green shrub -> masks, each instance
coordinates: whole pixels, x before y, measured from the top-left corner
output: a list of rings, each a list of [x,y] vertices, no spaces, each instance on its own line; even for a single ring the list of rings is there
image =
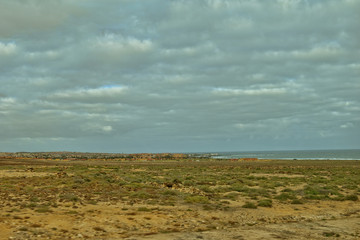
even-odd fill
[[[25,206],[29,208],[34,208],[38,206],[36,203],[30,203]]]
[[[282,201],[291,200],[296,198],[293,194],[287,193],[282,193],[279,195],[275,196],[275,199]]]
[[[231,192],[226,194],[223,196],[223,198],[232,200],[236,200],[236,199],[239,194],[240,193],[235,192]]]
[[[211,190],[209,186],[200,186],[199,189],[207,193],[213,193],[214,191],[212,189]]]
[[[328,237],[340,237],[340,234],[333,232],[323,232],[323,236]]]
[[[303,204],[303,201],[299,199],[295,199],[291,201],[291,204]]]
[[[288,188],[283,189],[281,192],[284,192],[293,193],[293,190]]]
[[[185,201],[189,203],[198,203],[205,204],[209,203],[209,199],[205,196],[189,196],[187,197],[186,197]]]
[[[53,211],[48,207],[46,206],[43,206],[38,208],[34,211],[36,212],[41,213],[48,213]]]
[[[354,194],[353,195],[349,195],[345,196],[345,200],[357,201],[358,200],[358,196]]]
[[[257,207],[258,206],[251,202],[247,202],[241,207],[245,208],[256,209]]]
[[[266,197],[270,197],[270,195],[268,191],[269,190],[267,190],[263,188],[254,188],[256,189],[251,189],[248,191],[248,195],[251,197],[255,197],[256,198],[257,196]]]
[[[233,191],[242,192],[250,192],[251,190],[251,189],[243,185],[236,184],[236,185],[231,186],[231,190]]]
[[[308,186],[304,188],[303,193],[305,194],[305,198],[310,199],[320,200],[329,199],[331,195],[332,196],[336,195],[340,197],[342,196],[339,192],[337,186]]]
[[[151,209],[144,207],[140,207],[139,206],[138,211],[149,212],[151,211]]]
[[[65,212],[67,214],[76,215],[79,213],[76,211],[73,210]]]
[[[162,193],[163,195],[168,196],[174,196],[178,195],[178,192],[177,191],[166,189],[168,190],[164,190]]]
[[[38,197],[31,197],[30,200],[32,202],[39,202],[40,201]]]
[[[142,191],[137,191],[130,194],[130,197],[134,198],[145,199],[151,198],[152,195],[146,192],[141,190]]]
[[[195,183],[193,181],[189,180],[185,180],[183,183],[184,186],[193,186]]]
[[[90,200],[88,200],[87,203],[92,205],[96,205],[97,203],[97,201],[92,199]]]
[[[65,201],[71,201],[75,202],[79,200],[78,196],[74,195],[76,194],[69,193],[68,194],[64,194],[60,195],[60,200]]]
[[[258,206],[265,207],[272,207],[272,200],[270,199],[264,199],[262,200],[261,200],[258,202]]]

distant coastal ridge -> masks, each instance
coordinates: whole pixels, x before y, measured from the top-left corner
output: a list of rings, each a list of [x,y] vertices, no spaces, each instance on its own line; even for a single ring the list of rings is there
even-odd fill
[[[230,152],[213,152],[191,153],[100,153],[78,152],[58,151],[60,152],[0,152],[0,157],[5,158],[26,158],[49,159],[67,159],[71,160],[92,159],[132,160],[184,160],[193,158],[212,159],[243,159],[247,160],[268,159],[299,160],[304,160],[308,159],[315,160],[360,160],[360,149],[341,149],[339,150],[308,150],[264,151],[252,151]]]

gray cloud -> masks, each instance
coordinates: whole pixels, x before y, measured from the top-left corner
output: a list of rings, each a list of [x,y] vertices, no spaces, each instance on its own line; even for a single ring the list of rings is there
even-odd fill
[[[73,15],[77,15],[81,13],[80,6],[76,6],[70,1],[64,0],[60,1],[50,0],[45,2],[34,0],[25,1],[17,0],[12,1],[4,0],[0,1],[1,6],[0,13],[1,18],[0,29],[0,36],[10,38],[17,37],[21,38],[28,34],[32,34],[41,33],[43,31],[52,31],[53,28],[56,28],[67,23],[68,19]]]
[[[162,0],[142,1],[69,1],[65,0],[44,2],[35,0],[19,1],[0,0],[0,107],[1,151],[41,151],[60,150],[128,152],[156,151],[209,151],[320,148],[359,148],[360,100],[358,92],[360,88],[360,35],[358,30],[360,19],[360,2],[356,0],[303,1],[283,0],[272,2],[240,0],[166,1]]]

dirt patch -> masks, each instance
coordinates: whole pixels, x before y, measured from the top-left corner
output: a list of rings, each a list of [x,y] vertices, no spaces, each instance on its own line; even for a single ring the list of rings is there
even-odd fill
[[[143,172],[147,170],[145,169],[143,169],[139,168],[137,169],[133,169],[132,172]]]
[[[360,229],[359,218],[360,206],[346,202],[337,203],[333,205],[326,202],[319,202],[316,206],[310,205],[305,205],[300,208],[279,205],[273,208],[243,209],[227,212],[218,212],[206,211],[196,207],[190,209],[184,206],[167,207],[144,205],[132,205],[104,203],[92,206],[62,207],[54,209],[52,213],[40,213],[29,210],[23,210],[20,214],[12,211],[5,207],[2,211],[11,212],[5,216],[0,224],[1,233],[3,237],[11,236],[15,239],[35,239],[39,238],[62,239],[128,239],[243,239],[310,239],[329,239],[328,236],[338,236],[342,239],[352,239],[356,236],[360,237]],[[354,213],[350,216],[344,217],[350,209]]]
[[[275,173],[277,174],[261,173],[254,173],[250,174],[250,176],[259,177],[273,177],[290,178],[301,178],[305,177],[305,175],[297,174],[283,174]]]
[[[55,175],[55,173],[40,172],[36,172],[20,170],[0,170],[0,178],[9,177],[42,177],[46,176]]]

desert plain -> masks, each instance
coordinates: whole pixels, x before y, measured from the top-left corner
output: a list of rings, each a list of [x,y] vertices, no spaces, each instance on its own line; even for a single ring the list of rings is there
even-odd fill
[[[174,239],[178,240],[199,239],[360,239],[360,161],[294,160],[255,160],[195,159],[142,161],[132,160],[74,160],[23,158],[0,158],[0,239],[129,239]]]

